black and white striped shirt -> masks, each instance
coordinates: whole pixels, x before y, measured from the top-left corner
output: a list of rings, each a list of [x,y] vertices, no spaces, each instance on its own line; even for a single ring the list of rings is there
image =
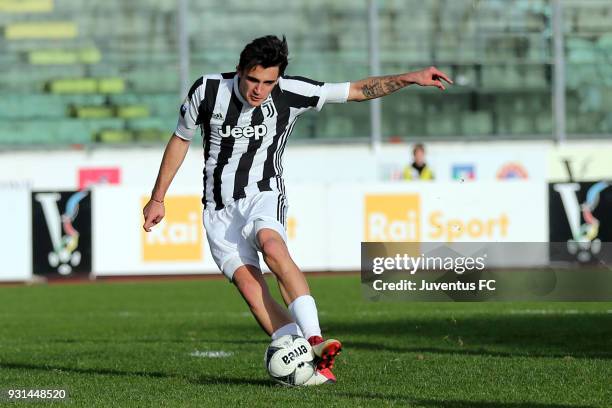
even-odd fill
[[[281,77],[267,99],[258,107],[251,107],[240,93],[238,88],[239,78],[235,73],[204,75],[194,83],[180,109],[180,113],[175,135],[191,141],[197,128],[201,128],[204,146],[204,166],[203,177],[204,191],[203,202],[206,208],[221,209],[233,201],[264,191],[277,191],[284,194],[282,158],[286,143],[299,115],[313,108],[320,110],[326,102],[342,103],[347,101],[350,83],[323,83],[300,77]]]

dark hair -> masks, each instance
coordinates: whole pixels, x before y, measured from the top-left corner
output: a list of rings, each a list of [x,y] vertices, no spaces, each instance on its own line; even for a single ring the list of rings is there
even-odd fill
[[[275,66],[279,66],[279,76],[282,76],[288,64],[288,48],[285,36],[281,39],[273,35],[269,35],[255,39],[244,48],[240,55],[240,59],[237,68],[238,70],[247,72],[257,65],[267,68]]]
[[[422,143],[418,143],[414,145],[413,150],[413,155],[416,154],[417,151],[420,150],[424,153],[425,153],[425,148],[423,144]]]

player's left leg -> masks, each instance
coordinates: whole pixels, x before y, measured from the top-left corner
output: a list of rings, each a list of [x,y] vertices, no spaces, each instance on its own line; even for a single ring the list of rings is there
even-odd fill
[[[335,356],[339,354],[341,350],[341,345],[338,341],[333,339],[324,341],[322,337],[318,336],[313,336],[309,338],[315,354],[319,357],[319,362],[318,366],[321,367],[333,368]],[[292,301],[281,281],[277,279],[279,290],[287,307],[293,302]],[[317,385],[318,381],[313,380],[313,385]],[[335,378],[334,376],[333,382],[335,382]]]
[[[205,209],[203,213],[204,226],[207,232],[207,238],[213,259],[223,273],[238,289],[261,328],[274,339],[287,334],[302,335],[298,325],[291,319],[287,310],[283,307],[271,296],[259,266],[259,258],[256,248],[242,236],[244,221],[239,211],[238,204],[231,204],[220,210]]]
[[[291,324],[295,324],[284,307],[277,303],[270,293],[267,285],[260,270],[256,267],[252,265],[242,265],[236,269],[233,275],[232,281],[239,291],[260,326],[266,333],[274,338],[279,329]],[[281,335],[288,334],[297,334],[297,329],[295,333],[285,333],[286,328]]]

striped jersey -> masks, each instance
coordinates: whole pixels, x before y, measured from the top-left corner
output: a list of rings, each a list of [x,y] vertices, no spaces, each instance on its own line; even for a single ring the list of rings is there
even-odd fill
[[[219,74],[205,75],[194,83],[181,107],[175,135],[186,140],[192,140],[196,130],[200,128],[204,144],[203,201],[205,207],[218,210],[235,201],[263,191],[276,191],[285,194],[282,159],[285,146],[299,115],[311,109],[320,110],[326,102],[342,103],[347,101],[350,83],[322,83],[302,77],[282,76],[266,100],[258,107],[251,107],[241,94],[238,87],[240,79],[236,72]]]

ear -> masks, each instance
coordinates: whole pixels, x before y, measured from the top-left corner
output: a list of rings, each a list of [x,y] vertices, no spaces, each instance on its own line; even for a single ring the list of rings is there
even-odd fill
[[[239,77],[241,77],[241,72],[238,65],[236,67],[236,72]]]

